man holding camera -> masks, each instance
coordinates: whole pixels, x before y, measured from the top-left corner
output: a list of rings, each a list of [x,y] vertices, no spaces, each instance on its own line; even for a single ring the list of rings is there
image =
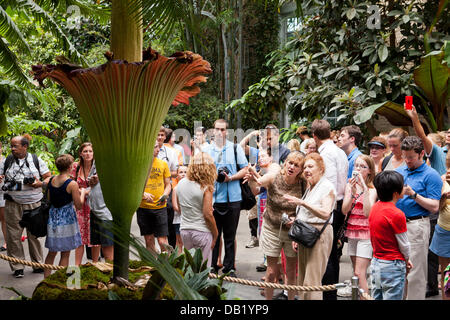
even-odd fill
[[[223,233],[225,249],[225,255],[223,261],[223,273],[229,273],[230,276],[236,276],[235,271],[235,245],[234,245],[239,219],[241,207],[240,203],[242,199],[239,180],[246,175],[248,162],[240,145],[236,145],[236,158],[234,152],[234,144],[226,139],[228,123],[223,119],[219,119],[214,122],[214,142],[203,148],[203,152],[208,153],[214,160],[218,173],[218,175],[213,196],[214,208],[213,212],[218,231],[218,237],[212,255],[212,266],[217,273],[218,269],[217,262],[218,260],[221,234]]]
[[[51,174],[45,162],[39,158],[27,152],[29,146],[30,140],[29,136],[16,136],[11,141],[11,151],[12,155],[4,160],[0,165],[0,181],[4,181],[3,189],[5,192],[5,216],[7,232],[7,252],[9,256],[19,259],[25,259],[24,250],[21,241],[23,230],[19,223],[25,210],[31,210],[40,206],[43,195],[42,190],[43,180],[51,176]],[[27,230],[27,235],[31,261],[38,263],[42,263],[42,248],[38,239]],[[10,266],[16,278],[22,278],[24,275],[24,265],[10,262]],[[43,269],[34,269],[33,273],[42,273]]]

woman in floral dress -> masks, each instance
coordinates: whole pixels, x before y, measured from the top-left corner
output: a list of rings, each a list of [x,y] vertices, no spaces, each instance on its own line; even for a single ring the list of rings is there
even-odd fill
[[[90,142],[84,142],[79,149],[79,162],[74,164],[71,175],[78,184],[79,188],[89,188],[88,177],[93,163],[94,157],[92,145]],[[90,212],[89,201],[84,201],[82,209],[77,211],[77,218],[82,241],[82,245],[75,250],[75,264],[79,265],[81,264],[84,252],[84,245],[91,247],[90,240]]]

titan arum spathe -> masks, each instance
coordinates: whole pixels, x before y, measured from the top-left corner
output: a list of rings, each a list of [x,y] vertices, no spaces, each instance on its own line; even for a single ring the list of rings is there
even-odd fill
[[[188,104],[189,98],[201,92],[196,83],[207,81],[205,75],[212,72],[210,64],[199,55],[191,52],[179,52],[170,57],[165,57],[150,48],[143,52],[143,61],[130,63],[123,60],[113,60],[113,53],[107,53],[108,62],[98,67],[85,69],[69,63],[54,65],[37,65],[31,67],[35,78],[42,86],[44,78],[49,78],[63,86],[73,98],[94,146],[97,170],[106,204],[111,212],[116,226],[129,234],[132,216],[139,206],[143,190],[153,158],[153,147],[160,127],[171,105]],[[124,243],[123,246],[115,245],[114,254],[114,277],[128,278],[128,262],[129,256],[128,243]]]

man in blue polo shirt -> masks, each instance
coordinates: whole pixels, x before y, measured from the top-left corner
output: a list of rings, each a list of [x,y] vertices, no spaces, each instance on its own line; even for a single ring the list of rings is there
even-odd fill
[[[226,139],[228,123],[223,119],[219,119],[214,122],[214,142],[203,148],[203,152],[207,153],[213,158],[218,171],[218,175],[213,196],[213,212],[218,231],[218,237],[213,251],[211,266],[218,272],[217,260],[218,260],[221,235],[223,231],[223,235],[225,250],[225,255],[223,261],[223,273],[230,273],[229,276],[235,276],[235,248],[234,244],[238,225],[241,207],[240,203],[242,199],[241,193],[241,189],[239,180],[243,178],[247,171],[248,162],[240,145],[236,145],[236,158],[234,151],[234,144]]]
[[[408,238],[411,242],[411,248],[410,259],[414,267],[407,276],[408,284],[407,300],[421,300],[425,299],[427,284],[427,260],[430,232],[430,226],[429,215],[439,210],[439,203],[443,183],[439,175],[436,170],[427,165],[423,159],[425,153],[423,141],[416,136],[409,136],[404,139],[401,146],[403,156],[406,164],[395,170],[404,176],[404,197],[397,202],[396,206],[405,213],[407,221],[407,230]]]
[[[359,127],[354,125],[350,125],[342,128],[340,134],[338,138],[337,146],[339,147],[346,153],[349,165],[347,178],[349,179],[352,178],[352,175],[354,163],[357,157],[362,154],[357,147],[361,141],[362,137],[362,133]]]
[[[424,145],[425,155],[428,158],[430,166],[437,171],[439,175],[443,176],[446,172],[446,155],[443,149],[437,145],[427,136],[421,123],[418,114],[414,105],[413,104],[411,110],[405,110],[412,122],[415,133],[422,141]],[[439,294],[438,283],[438,279],[439,265],[438,256],[429,249],[428,256],[428,274],[427,291],[426,295],[427,297]],[[430,221],[430,244],[433,236],[438,217],[438,212],[434,213],[431,213],[429,217]]]

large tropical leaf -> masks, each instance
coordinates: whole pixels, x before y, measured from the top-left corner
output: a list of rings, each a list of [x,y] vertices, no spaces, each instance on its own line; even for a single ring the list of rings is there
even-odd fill
[[[109,21],[111,13],[109,9],[91,2],[94,1],[82,0],[34,0],[40,7],[47,11],[57,11],[63,13],[69,13],[68,10],[70,8],[74,8],[79,11],[81,15],[95,19],[103,23],[105,23]]]
[[[449,84],[450,69],[447,63],[444,59],[444,51],[434,51],[421,58],[421,63],[419,67],[414,70],[414,81],[424,92],[431,103],[436,106],[445,105],[448,96]]]
[[[150,23],[149,28],[154,35],[164,35],[168,36],[171,35],[174,28],[179,22],[185,22],[189,28],[195,27],[190,22],[190,13],[188,9],[188,5],[182,0],[167,0],[163,1],[155,0],[134,0],[130,2],[130,14],[138,21],[143,21],[143,23]]]
[[[403,106],[399,104],[395,103],[391,101],[386,101],[386,102],[375,104],[367,107],[363,109],[358,110],[353,118],[356,124],[358,125],[362,124],[371,119],[374,113],[386,117],[389,122],[394,126],[402,127],[403,126],[411,126],[412,124],[411,120],[405,111]],[[422,122],[423,127],[428,129],[428,126]]]
[[[58,24],[50,15],[50,14],[38,5],[35,1],[31,0],[15,0],[15,8],[22,9],[30,13],[38,22],[42,24],[44,29],[50,31],[61,43],[65,52],[70,60],[76,62],[84,64],[82,65],[87,65],[87,62],[83,56],[78,51]]]
[[[30,82],[28,78],[23,71],[19,64],[17,56],[10,49],[8,45],[3,38],[0,37],[0,66],[2,67],[5,74],[8,74],[9,77],[14,80],[19,84],[23,85]]]
[[[445,58],[445,51],[434,51],[421,58],[421,63],[419,67],[414,70],[414,79],[415,83],[423,92],[432,106],[432,111],[435,118],[439,130],[443,129],[443,114],[448,103],[449,93],[449,85],[450,69]]]
[[[16,45],[22,50],[24,50],[31,54],[31,50],[29,46],[24,37],[19,29],[8,14],[0,4],[0,36],[7,40],[10,45]]]

